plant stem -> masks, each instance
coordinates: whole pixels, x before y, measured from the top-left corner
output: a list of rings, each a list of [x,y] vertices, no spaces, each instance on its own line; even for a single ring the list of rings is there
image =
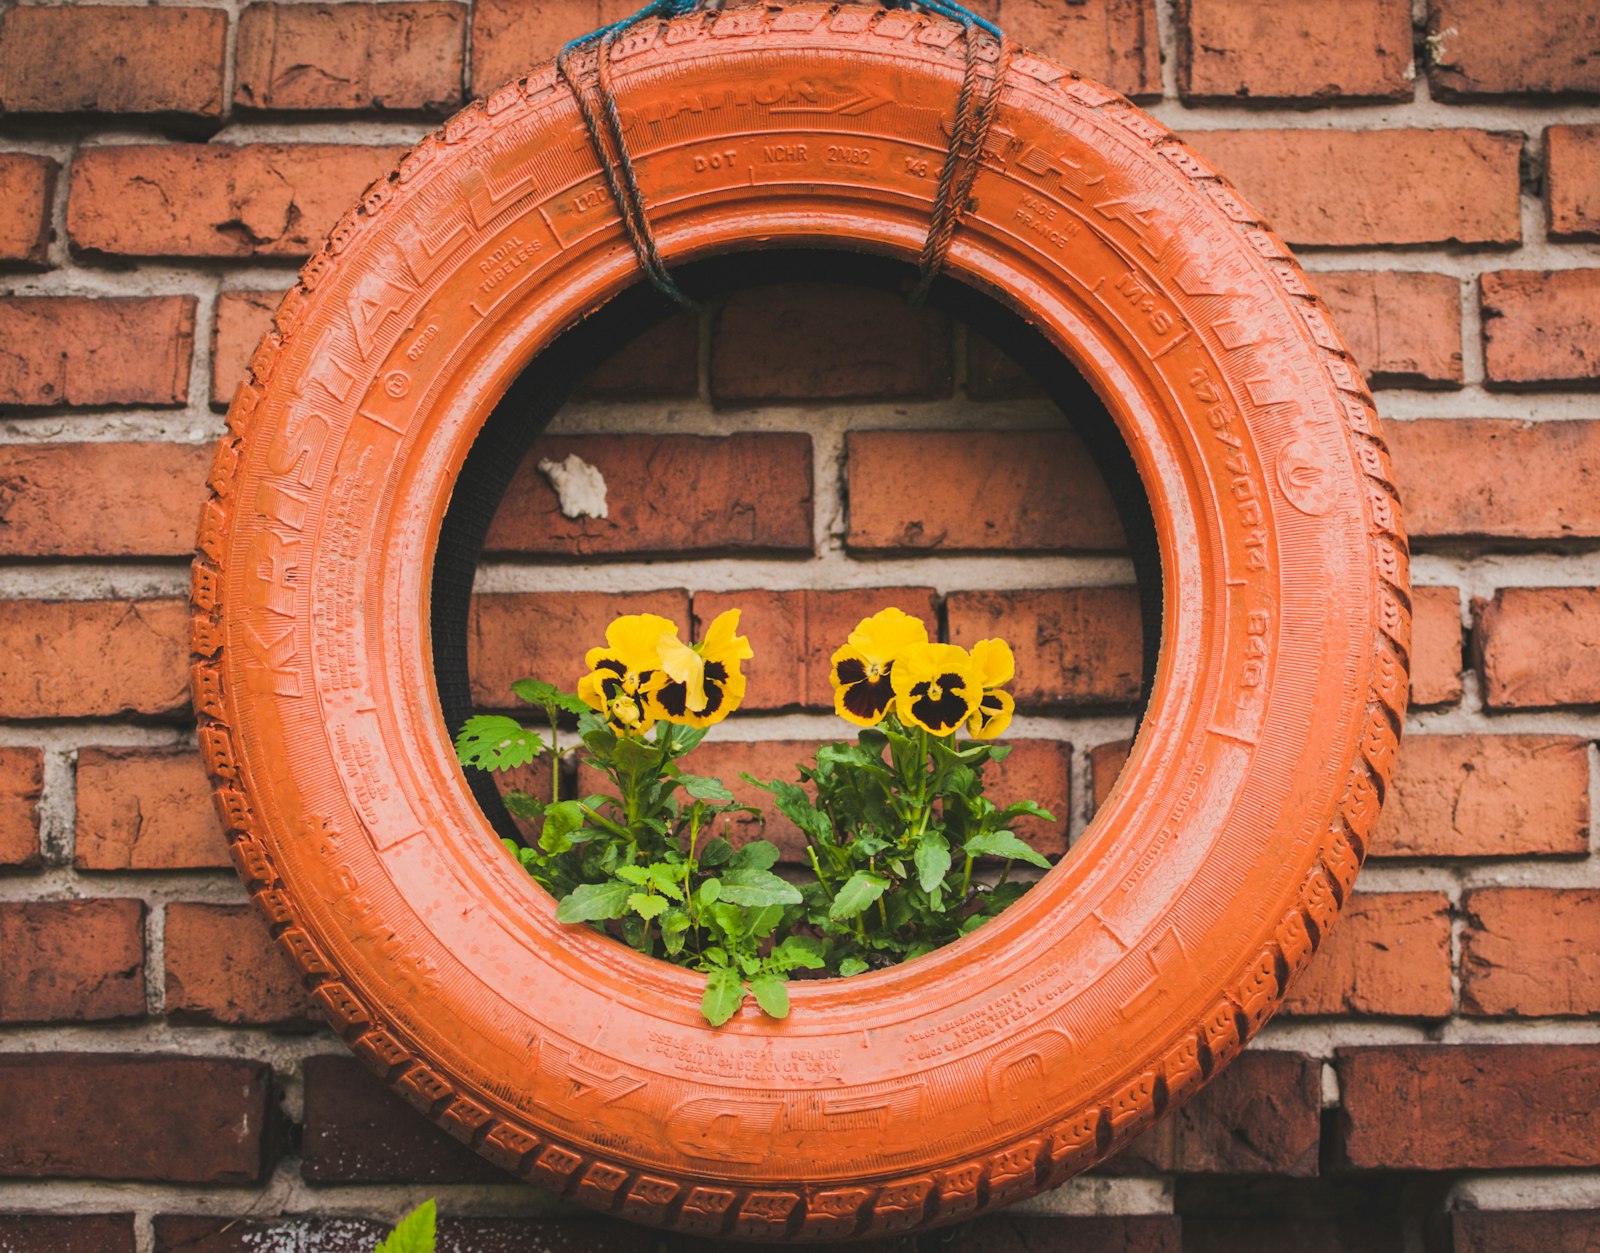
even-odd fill
[[[560,763],[559,734],[557,712],[553,705],[544,706],[549,719],[551,735],[551,805],[560,801]]]

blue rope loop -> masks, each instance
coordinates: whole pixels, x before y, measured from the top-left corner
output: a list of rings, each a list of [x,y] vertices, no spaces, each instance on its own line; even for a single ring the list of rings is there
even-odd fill
[[[684,309],[698,314],[702,307],[679,288],[661,258],[647,217],[645,201],[624,139],[622,121],[610,84],[611,47],[616,37],[642,21],[687,16],[700,8],[703,0],[652,0],[632,14],[568,42],[556,56],[557,70],[574,94],[606,181],[642,270],[655,288]],[[923,9],[961,24],[966,52],[965,69],[946,158],[935,195],[934,211],[919,261],[919,278],[908,299],[919,306],[942,268],[957,225],[967,210],[971,189],[981,162],[984,141],[996,113],[1012,47],[1000,27],[955,0],[884,0],[885,7]],[[979,30],[996,42],[999,56],[987,92],[978,100],[981,54]],[[596,100],[592,100],[572,62],[595,48]]]

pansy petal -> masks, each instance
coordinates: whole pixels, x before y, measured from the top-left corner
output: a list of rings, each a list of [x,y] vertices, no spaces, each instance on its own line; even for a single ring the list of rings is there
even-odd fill
[[[858,682],[835,686],[834,705],[838,715],[859,726],[872,727],[882,721],[895,697],[889,676],[885,675],[876,680],[863,679]]]
[[[659,664],[659,644],[665,636],[677,637],[678,631],[676,624],[658,615],[651,614],[623,615],[607,626],[606,637],[609,650],[625,662],[629,670],[640,671],[657,668]]]
[[[984,740],[994,739],[1004,732],[1012,720],[1014,712],[1014,700],[1009,693],[998,690],[991,690],[983,693],[974,712],[968,722],[968,730],[973,738]]]
[[[747,638],[737,635],[741,611],[736,608],[725,611],[714,619],[698,646],[698,651],[707,658],[730,662],[752,659],[754,654]]]
[[[954,645],[935,643],[924,643],[906,647],[898,658],[891,672],[896,697],[909,693],[916,683],[932,679],[937,673],[952,672],[962,675],[963,681],[974,687],[978,686],[973,675],[971,660],[966,650]]]
[[[996,638],[981,640],[971,647],[970,654],[974,675],[985,689],[999,687],[1010,682],[1015,675],[1015,664],[1013,652],[1005,640]]]
[[[578,682],[577,691],[578,697],[595,710],[604,712],[606,708],[606,700],[602,685],[606,679],[616,677],[614,673],[608,671],[593,671],[583,676]]]
[[[888,607],[860,622],[847,638],[849,644],[870,661],[882,666],[892,663],[908,647],[928,644],[928,635],[925,623],[894,607]]]
[[[661,668],[669,678],[685,687],[688,710],[699,711],[705,707],[706,699],[704,687],[705,660],[701,655],[672,635],[661,638],[658,645]]]

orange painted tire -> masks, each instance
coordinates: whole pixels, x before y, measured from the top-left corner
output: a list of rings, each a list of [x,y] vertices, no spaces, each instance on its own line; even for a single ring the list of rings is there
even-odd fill
[[[284,303],[233,405],[213,469],[194,571],[194,690],[202,743],[240,874],[348,1045],[417,1107],[499,1165],[603,1210],[672,1229],[770,1240],[847,1238],[953,1221],[1057,1184],[1113,1151],[1228,1062],[1273,1011],[1347,899],[1392,766],[1407,694],[1408,558],[1386,452],[1360,375],[1282,242],[1205,163],[1120,97],[1044,60],[1019,54],[948,269],[952,277],[1021,312],[1093,383],[1127,442],[1151,500],[1164,568],[1160,666],[1142,728],[1117,788],[1071,856],[1007,913],[957,944],[889,972],[797,985],[786,1022],[747,1009],[720,1031],[699,1019],[697,978],[555,919],[553,902],[501,850],[454,761],[430,659],[430,571],[456,474],[494,403],[553,337],[640,280],[569,93],[547,67],[471,106],[423,142],[338,225]],[[928,16],[804,4],[650,22],[619,40],[614,82],[662,252],[671,266],[756,247],[833,248],[911,260],[922,244],[962,64],[958,28]]]

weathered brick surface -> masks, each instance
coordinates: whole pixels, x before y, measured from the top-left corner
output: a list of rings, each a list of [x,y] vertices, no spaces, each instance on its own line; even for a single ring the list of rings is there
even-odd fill
[[[476,0],[472,7],[472,95],[485,96],[503,83],[521,76],[553,58],[567,42],[628,14],[627,0]]]
[[[846,435],[846,473],[851,488],[847,542],[851,549],[868,553],[993,551],[1022,552],[1115,550],[1124,547],[1122,530],[1107,487],[1080,440],[1069,431],[980,431],[855,431]]]
[[[1264,1174],[1306,1177],[1317,1174],[1320,1127],[1320,1061],[1305,1054],[1255,1049],[1243,1054],[1193,1099],[1150,1129],[1115,1158],[1112,1169],[1120,1172],[1198,1174]]]
[[[51,238],[50,217],[58,165],[52,158],[21,153],[0,153],[0,264],[42,265],[46,263],[48,246]]]
[[[211,801],[211,786],[198,752],[194,748],[84,747],[77,753],[75,866],[88,871],[213,869],[231,867],[225,836]]]
[[[274,313],[283,296],[283,291],[238,290],[221,292],[218,298],[213,328],[211,402],[216,408],[230,405],[238,385],[246,379],[250,362],[261,339],[271,328]]]
[[[149,1054],[40,1053],[0,1055],[0,1104],[8,1113],[0,1123],[0,1177],[147,1181],[207,1184],[251,1184],[263,1181],[275,1155],[279,1131],[270,1066],[256,1061]]]
[[[1600,125],[1560,125],[1548,127],[1545,132],[1547,221],[1549,234],[1554,238],[1574,240],[1592,240],[1600,237]]]
[[[7,1253],[137,1253],[133,1214],[94,1214],[0,1213],[0,1237],[4,1237]]]
[[[1600,60],[1593,52],[1600,44],[1600,14],[1588,0],[1551,0],[1550,4],[1529,0],[1430,0],[1429,31],[1436,48],[1432,56],[1431,83],[1434,94],[1443,100],[1529,94],[1600,93]]]
[[[1069,1250],[1073,1253],[1180,1253],[1182,1222],[1174,1215],[1108,1216],[1026,1216],[1001,1213],[953,1228],[948,1238],[948,1253],[1031,1253],[1042,1250]]]
[[[88,717],[133,714],[172,716],[188,709],[188,604],[175,600],[113,601],[18,601],[7,601],[0,617],[0,718]]]
[[[7,113],[166,113],[217,117],[222,111],[227,14],[217,7],[40,5],[15,6],[0,18],[0,109]]]
[[[1600,384],[1600,268],[1552,271],[1510,270],[1482,274],[1480,281],[1484,351],[1489,384],[1511,387],[1575,386],[1592,388]]]
[[[91,899],[0,903],[0,954],[0,1023],[86,1022],[143,1017],[145,1011],[144,904],[132,899]]]
[[[188,555],[193,550],[201,500],[213,450],[198,444],[92,442],[0,445],[0,557],[119,557]]]
[[[68,230],[73,247],[88,253],[135,257],[300,257],[310,253],[369,183],[388,172],[406,148],[308,143],[276,144],[105,145],[83,149],[73,163],[68,206]]]
[[[1359,1169],[1434,1170],[1592,1167],[1600,1163],[1600,1121],[1592,1116],[1600,1097],[1600,1045],[1430,1045],[1341,1048],[1335,1053],[1343,1101],[1336,1142],[1351,1166]]]
[[[1489,600],[1473,600],[1475,646],[1482,675],[1485,704],[1492,708],[1530,708],[1600,703],[1600,668],[1594,661],[1600,646],[1600,589],[1587,587],[1503,588]]]
[[[1189,100],[1411,99],[1413,89],[1411,9],[1408,0],[1335,0],[1331,3],[1268,7],[1246,0],[1184,0],[1180,5],[1179,90]]]
[[[1051,0],[997,0],[990,15],[998,20],[1011,38],[1137,100],[1159,95],[1161,89],[1156,10],[1154,0],[1086,0],[1082,3],[1064,5]]]
[[[951,385],[951,339],[948,320],[931,310],[911,308],[900,294],[819,283],[773,286],[739,292],[729,297],[717,316],[711,339],[710,380],[713,399],[720,404],[861,399],[889,400],[933,397],[949,393]]]
[[[1519,172],[1520,137],[1467,129],[1396,129],[1347,131],[1306,128],[1290,130],[1189,131],[1185,139],[1220,170],[1290,244],[1346,246],[1439,243],[1515,243],[1520,237]]]
[[[416,1112],[354,1058],[346,1056],[314,1056],[304,1061],[304,1126],[301,1173],[306,1180],[318,1184],[386,1182],[415,1183],[509,1182],[512,1177],[488,1163]]]
[[[831,683],[831,657],[861,620],[890,605],[924,621],[934,639],[938,631],[936,596],[930,588],[903,587],[829,590],[757,591],[698,593],[693,600],[698,634],[722,612],[736,607],[741,610],[740,631],[750,639],[755,656],[741,666],[748,679],[745,708],[755,710],[794,708],[832,710],[834,698]]]
[[[42,862],[37,808],[42,792],[42,754],[38,749],[23,747],[0,747],[0,871],[36,869]]]
[[[1379,270],[1318,272],[1311,276],[1316,289],[1327,304],[1354,357],[1373,386],[1438,387],[1458,386],[1462,380],[1461,284],[1453,276],[1421,272]]]
[[[1406,737],[1395,777],[1370,850],[1373,857],[1484,856],[1579,854],[1587,849],[1589,812],[1587,752],[1583,740],[1573,737],[1534,735],[1410,735]]]
[[[1351,898],[1311,965],[1294,980],[1282,1012],[1302,1016],[1354,1015],[1382,1017],[1444,1018],[1453,1008],[1450,910],[1448,898],[1440,892],[1358,892]]]
[[[1102,806],[1111,793],[1116,781],[1127,761],[1132,743],[1126,739],[1094,746],[1090,751],[1092,791],[1096,808]]]
[[[20,297],[0,299],[0,404],[29,407],[127,404],[178,405],[187,400],[195,321],[195,300],[190,296],[163,297]]]
[[[650,435],[549,436],[538,439],[517,470],[491,524],[484,548],[487,552],[591,557],[681,553],[754,552],[809,554],[812,549],[812,446],[806,434],[744,434],[718,438]],[[566,517],[550,479],[538,468],[543,461],[561,462],[574,455],[599,471],[606,485],[606,518]]]
[[[681,398],[697,395],[699,384],[699,324],[696,318],[684,313],[672,316],[628,342],[593,371],[576,389],[575,395],[581,399]]]
[[[1458,703],[1462,697],[1463,641],[1460,589],[1449,586],[1412,586],[1412,607],[1411,702],[1414,708]]]
[[[1016,655],[1016,677],[1010,688],[1020,708],[1127,705],[1137,697],[1142,663],[1140,622],[1136,590],[1130,587],[1052,589],[1048,590],[951,593],[946,604],[951,642],[968,647],[985,638],[1005,638]]]
[[[1487,1016],[1532,1017],[1591,1015],[1600,1010],[1600,889],[1492,888],[1469,892],[1462,903],[1467,922],[1462,939],[1462,1000],[1465,1013]]]
[[[456,3],[391,3],[283,4],[251,3],[240,15],[234,101],[238,107],[271,110],[418,110],[439,113],[461,103],[466,7]]]
[[[155,1253],[262,1253],[266,1250],[299,1253],[346,1253],[375,1247],[389,1232],[393,1222],[347,1217],[287,1216],[267,1219],[189,1215],[160,1215],[154,1221]],[[656,1231],[620,1220],[580,1216],[544,1219],[460,1217],[448,1214],[438,1217],[436,1253],[656,1253],[661,1239]]]
[[[1236,1211],[1228,1216],[1183,1214],[1183,1253],[1340,1253],[1406,1253],[1405,1221],[1391,1206],[1379,1207],[1388,1194],[1356,1184],[1331,1197],[1324,1186],[1300,1187],[1245,1203],[1218,1207]]]
[[[1464,1210],[1455,1212],[1450,1219],[1454,1253],[1600,1253],[1600,1209],[1516,1210]]]
[[[1600,422],[1574,421],[1525,422],[1487,419],[1427,420],[1387,423],[1383,431],[1393,455],[1412,540],[1498,538],[1530,541],[1589,538],[1600,535]]]
[[[168,1018],[180,1023],[308,1027],[322,1021],[298,976],[273,940],[263,919],[252,906],[175,902],[166,907],[164,937],[165,971],[165,1008]]]
[[[534,677],[572,691],[584,673],[584,656],[590,648],[605,646],[605,628],[619,615],[653,613],[670,619],[680,627],[680,639],[689,627],[689,595],[680,589],[629,594],[573,593],[479,595],[472,599],[468,632],[468,660],[474,702],[481,707],[507,709],[520,705],[510,688],[520,678]]]

